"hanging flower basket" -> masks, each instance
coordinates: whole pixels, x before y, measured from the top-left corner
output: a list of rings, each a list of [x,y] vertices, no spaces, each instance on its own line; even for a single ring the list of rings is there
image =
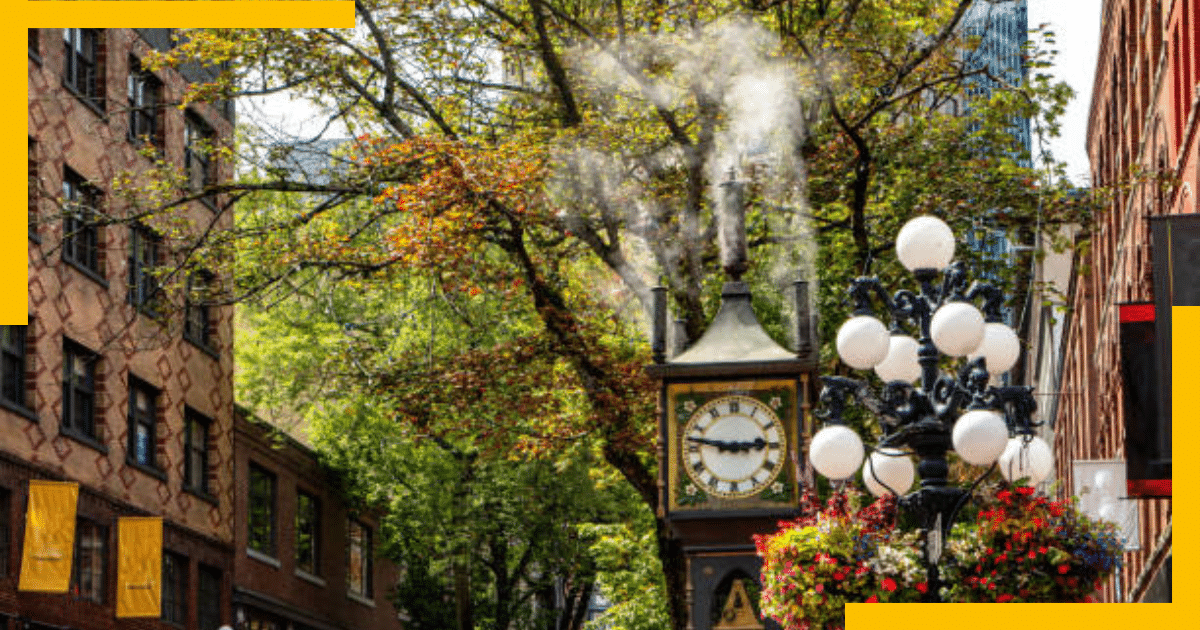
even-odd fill
[[[890,494],[861,509],[856,509],[863,497],[860,493],[848,491],[832,496],[821,511],[814,510],[815,499],[810,493],[804,497],[805,517],[781,524],[781,530],[773,535],[755,537],[759,555],[764,559],[762,574],[762,613],[776,619],[787,630],[831,629],[844,627],[844,604],[851,602],[918,602],[928,590],[926,573],[920,559],[916,533],[900,534],[894,530],[896,502]]]
[[[948,541],[948,559],[942,570],[946,601],[967,602],[1090,602],[1090,596],[1121,563],[1123,550],[1114,525],[1095,521],[1080,513],[1070,501],[1053,501],[1035,494],[1031,487],[1017,487],[996,492],[980,512],[976,522],[956,524]]]
[[[814,496],[807,494],[802,504],[803,517],[782,524],[777,534],[756,537],[757,552],[763,558],[761,610],[788,630],[831,630],[844,627],[844,604],[852,602],[913,602],[925,600],[929,590],[920,533],[895,529],[896,501],[890,493],[859,510],[863,495],[851,490],[832,496],[822,510],[817,510]],[[941,598],[948,602],[1083,602],[1120,564],[1122,549],[1112,524],[1100,524],[1079,513],[1070,502],[1035,496],[1031,487],[988,492],[978,499],[978,519],[953,526],[940,566],[942,582]]]

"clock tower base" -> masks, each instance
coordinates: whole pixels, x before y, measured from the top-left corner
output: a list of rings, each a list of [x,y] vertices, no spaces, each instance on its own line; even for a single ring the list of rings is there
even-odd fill
[[[687,550],[688,570],[689,630],[779,630],[779,626],[771,619],[759,619],[759,601],[761,560],[751,548],[742,550],[694,548]]]

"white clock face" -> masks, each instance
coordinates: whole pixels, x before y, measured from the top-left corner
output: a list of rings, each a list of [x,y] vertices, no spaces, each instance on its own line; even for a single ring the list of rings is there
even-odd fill
[[[689,418],[680,437],[681,464],[689,477],[711,495],[734,498],[755,495],[777,478],[786,461],[786,434],[778,417],[770,407],[758,400],[747,396],[731,395],[713,399],[701,407]]]

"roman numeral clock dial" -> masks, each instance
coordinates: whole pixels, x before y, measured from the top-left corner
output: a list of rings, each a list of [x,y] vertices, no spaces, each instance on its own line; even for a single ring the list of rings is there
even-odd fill
[[[777,484],[787,461],[787,435],[777,413],[767,402],[745,395],[722,395],[713,398],[689,414],[678,435],[681,468],[687,476],[683,493],[684,503],[688,494],[695,496],[697,488],[714,497],[733,499],[756,496]]]

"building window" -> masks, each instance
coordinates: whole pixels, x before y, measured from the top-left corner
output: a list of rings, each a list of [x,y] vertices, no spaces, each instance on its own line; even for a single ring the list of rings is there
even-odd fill
[[[163,554],[162,579],[161,612],[163,620],[181,626],[186,624],[187,614],[187,558],[165,550]]]
[[[103,96],[103,67],[100,61],[100,55],[102,34],[100,29],[72,28],[63,29],[65,50],[64,67],[64,84],[93,107],[103,111],[104,107]]]
[[[130,58],[127,82],[127,91],[129,118],[127,139],[138,144],[147,143],[158,147],[162,147],[159,118],[162,83],[151,73],[143,69],[137,58]]]
[[[349,519],[348,524],[347,558],[348,592],[353,595],[370,599],[372,595],[372,551],[371,530],[365,525],[354,519]]]
[[[296,531],[296,567],[312,575],[320,575],[319,547],[320,531],[320,508],[319,501],[312,495],[302,491],[297,492]]]
[[[40,186],[38,152],[37,141],[30,137],[28,141],[28,233],[30,240],[40,241],[38,234]]]
[[[208,466],[209,432],[211,420],[188,408],[185,413],[185,459],[184,484],[186,488],[205,495],[209,495]]]
[[[212,154],[215,135],[211,128],[201,118],[189,111],[185,118],[185,169],[188,176],[190,188],[193,192],[200,192],[216,183],[216,169]],[[216,201],[212,195],[206,195],[200,200],[210,207],[215,207]]]
[[[211,328],[212,322],[210,301],[213,276],[206,272],[197,272],[190,275],[188,279],[185,315],[184,338],[203,348],[211,350],[213,348]]]
[[[76,597],[99,604],[105,603],[105,581],[107,557],[107,528],[84,519],[77,520],[71,591]]]
[[[276,493],[276,480],[273,474],[252,463],[249,470],[249,485],[248,544],[250,549],[272,557],[276,555],[275,509]]]
[[[197,593],[197,618],[198,630],[217,630],[222,624],[223,618],[221,604],[222,573],[219,568],[200,565],[198,573],[199,579]]]
[[[101,231],[97,221],[100,204],[100,195],[97,189],[89,184],[80,176],[69,168],[65,168],[63,179],[64,229],[62,258],[98,275],[103,277],[102,259],[100,255]]]
[[[95,392],[97,356],[85,348],[66,339],[64,345],[63,406],[62,431],[92,441],[98,441],[99,437],[96,428]]]
[[[138,379],[130,377],[129,388],[129,410],[128,414],[129,434],[128,458],[133,464],[156,469],[156,402],[158,391]]]
[[[0,488],[0,578],[7,577],[9,574],[11,547],[10,548],[11,534],[11,491],[6,488]]]
[[[151,315],[157,315],[156,301],[159,296],[157,270],[160,258],[161,238],[146,226],[135,226],[131,231],[131,246],[129,262],[129,303]]]
[[[0,326],[0,353],[2,357],[0,364],[0,396],[5,402],[23,409],[28,409],[28,402],[26,376],[26,340],[27,326],[17,325]]]

